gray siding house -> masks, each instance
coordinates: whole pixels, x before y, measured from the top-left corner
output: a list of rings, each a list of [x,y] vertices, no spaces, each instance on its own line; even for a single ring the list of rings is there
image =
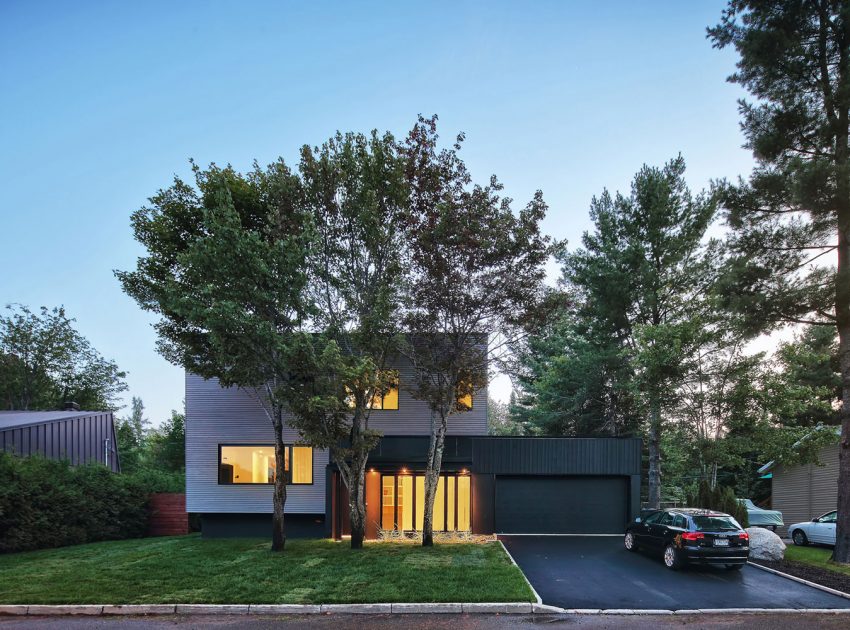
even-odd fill
[[[73,465],[100,463],[116,472],[120,471],[112,411],[88,411],[70,410],[66,411],[0,411],[0,450],[21,456],[40,455],[50,459],[67,460]]]
[[[621,533],[626,523],[639,512],[641,442],[637,439],[487,437],[487,391],[483,390],[462,402],[468,409],[450,418],[442,472],[435,504],[435,529],[481,533]],[[248,393],[234,388],[222,388],[217,381],[186,374],[186,473],[187,511],[200,514],[204,536],[268,536],[271,532],[272,482],[275,475],[272,425],[257,402]],[[431,416],[426,404],[411,397],[404,384],[412,377],[410,365],[400,359],[394,367],[400,386],[374,402],[369,425],[384,435],[370,456],[366,479],[367,538],[376,538],[380,529],[420,530],[423,518],[424,472]],[[327,452],[300,443],[296,431],[286,428],[287,524],[288,536],[330,536],[338,538],[348,535],[347,492]]]
[[[825,513],[836,509],[837,505],[839,462],[839,444],[834,444],[821,449],[818,455],[819,464],[810,464],[791,466],[780,464],[769,464],[762,468],[761,472],[772,472],[772,509],[782,511],[785,526],[776,531],[781,535],[787,535],[787,525],[808,521]]]

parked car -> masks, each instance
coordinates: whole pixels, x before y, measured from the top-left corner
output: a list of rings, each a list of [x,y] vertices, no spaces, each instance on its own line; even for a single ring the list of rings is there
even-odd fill
[[[732,516],[720,512],[690,508],[677,508],[655,511],[637,518],[627,526],[623,544],[628,551],[635,551],[642,547],[652,553],[661,553],[665,566],[674,570],[688,564],[704,564],[721,565],[731,570],[738,570],[747,562],[749,554],[749,535]]]
[[[767,528],[775,532],[777,528],[784,525],[782,514],[780,511],[763,509],[754,504],[751,499],[738,499],[738,501],[746,507],[748,516],[749,526]]]
[[[835,545],[836,535],[836,529],[837,511],[831,511],[807,522],[797,523],[789,526],[788,531],[795,545],[803,546],[812,543]]]

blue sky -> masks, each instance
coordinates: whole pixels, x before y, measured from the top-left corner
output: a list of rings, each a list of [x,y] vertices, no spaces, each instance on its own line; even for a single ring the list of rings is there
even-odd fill
[[[2,0],[0,12],[0,304],[63,305],[95,347],[129,372],[130,394],[142,397],[155,424],[183,403],[183,372],[155,354],[152,319],[123,294],[111,270],[131,268],[141,251],[130,235],[129,215],[176,174],[188,175],[188,158],[248,169],[253,161],[294,160],[302,143],[319,144],[335,131],[386,129],[402,135],[420,114],[439,114],[443,138],[449,141],[461,129],[468,135],[463,155],[477,180],[497,174],[519,207],[541,188],[551,210],[544,227],[549,234],[576,244],[588,225],[587,210],[591,197],[606,188],[624,190],[642,163],[658,165],[681,152],[689,165],[687,179],[694,189],[704,188],[712,178],[745,176],[753,166],[750,153],[741,147],[736,100],[743,92],[724,81],[734,68],[734,52],[713,50],[704,29],[718,20],[724,1],[397,2],[49,2]],[[503,379],[493,389],[503,399],[509,389]]]

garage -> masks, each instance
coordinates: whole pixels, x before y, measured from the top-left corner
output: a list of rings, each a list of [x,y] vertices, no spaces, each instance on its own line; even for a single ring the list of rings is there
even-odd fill
[[[619,534],[624,531],[629,503],[629,486],[627,477],[577,476],[497,476],[495,486],[495,530],[500,533],[559,534]]]

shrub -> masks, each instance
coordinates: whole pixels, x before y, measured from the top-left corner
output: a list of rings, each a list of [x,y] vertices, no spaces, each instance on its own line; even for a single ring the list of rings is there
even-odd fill
[[[143,536],[147,528],[149,493],[164,491],[184,491],[184,475],[145,470],[129,475],[116,474],[99,465],[72,467],[65,461],[55,461],[36,456],[23,458],[0,452],[0,552],[20,551]]]
[[[746,507],[736,498],[734,490],[730,487],[716,486],[712,489],[708,481],[702,480],[699,485],[695,495],[691,495],[687,501],[690,507],[714,510],[731,515],[745,528],[749,525]]]

